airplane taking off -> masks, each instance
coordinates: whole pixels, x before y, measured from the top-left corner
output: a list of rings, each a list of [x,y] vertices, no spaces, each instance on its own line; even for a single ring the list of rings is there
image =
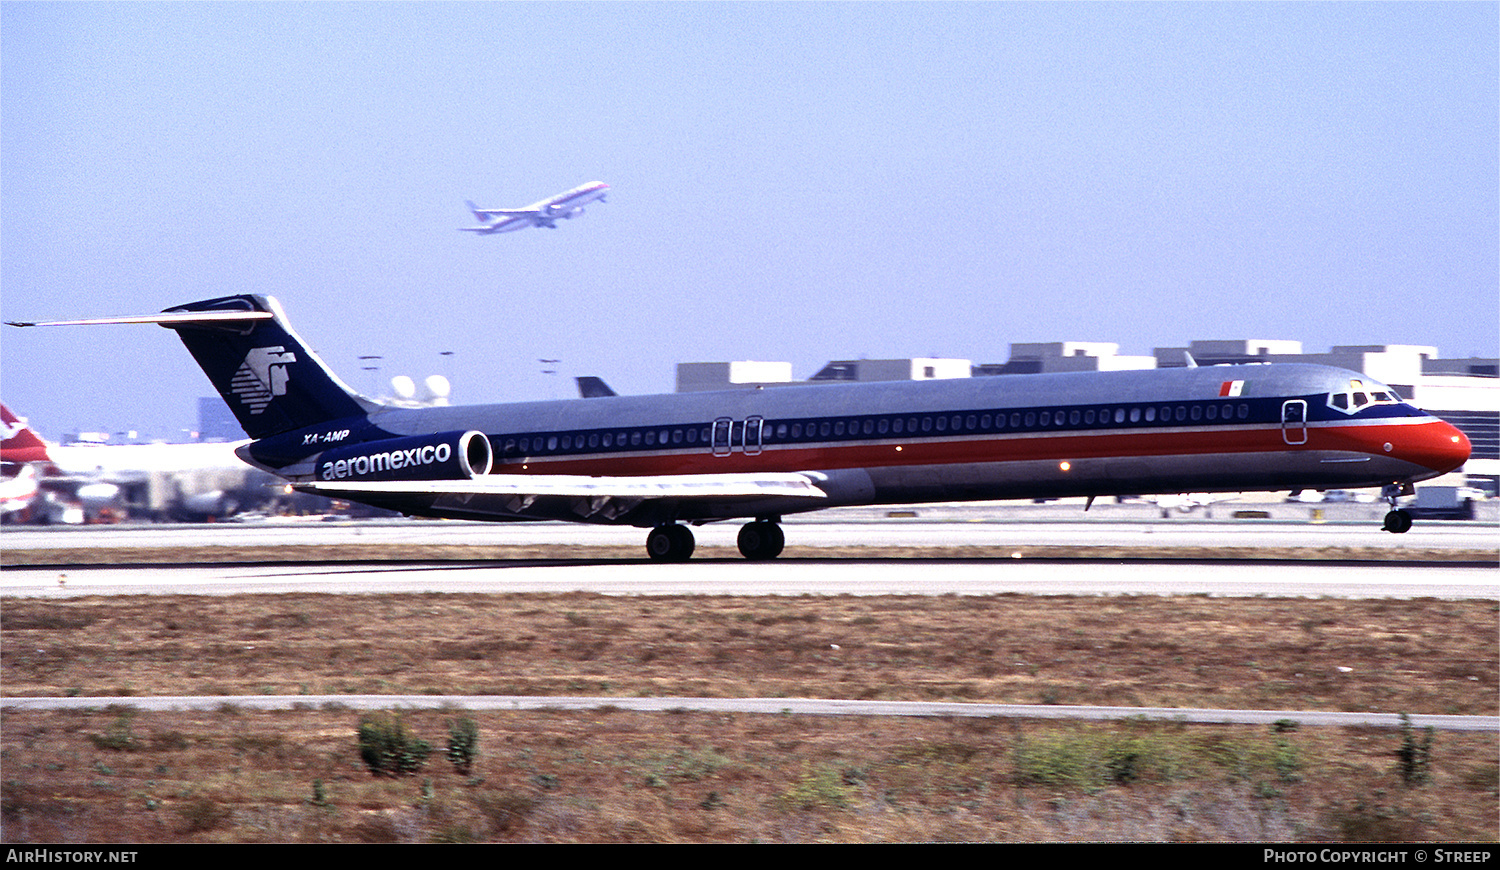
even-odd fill
[[[602,182],[594,181],[522,208],[514,209],[480,209],[471,201],[466,203],[481,226],[459,228],[461,231],[488,234],[507,232],[533,227],[556,228],[556,220],[573,218],[583,214],[585,205],[594,201],[604,202],[608,185]]]
[[[783,549],[782,515],[834,506],[1001,499],[1379,487],[1392,506],[1383,528],[1405,533],[1413,520],[1395,501],[1415,484],[1460,467],[1470,456],[1470,442],[1459,429],[1400,400],[1396,393],[1356,372],[1316,365],[1282,364],[1000,376],[945,380],[865,383],[414,409],[383,405],[354,392],[300,341],[273,297],[240,295],[184,304],[157,315],[14,326],[153,322],[175,330],[253,440],[236,451],[245,462],[283,477],[296,489],[421,516],[498,521],[546,519],[650,527],[646,545],[651,559],[676,562],[690,557],[695,544],[689,525],[745,517],[737,544],[747,559],[774,559]]]

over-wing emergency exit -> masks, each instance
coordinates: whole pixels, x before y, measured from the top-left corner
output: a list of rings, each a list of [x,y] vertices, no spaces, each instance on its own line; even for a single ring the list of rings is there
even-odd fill
[[[1384,528],[1403,533],[1412,517],[1394,505],[1415,483],[1460,467],[1470,455],[1469,439],[1453,425],[1423,412],[1360,373],[1325,366],[1286,364],[1023,375],[928,381],[863,383],[469,406],[400,408],[370,400],[349,388],[298,338],[273,297],[239,295],[186,304],[154,316],[107,319],[95,323],[154,322],[176,331],[253,441],[237,449],[240,458],[307,491],[422,516],[501,521],[533,518],[648,527],[647,552],[655,560],[686,560],[695,548],[690,525],[746,517],[737,542],[747,559],[772,559],[783,551],[782,515],[834,506],[1001,499],[1379,487],[1392,504]]]
[[[482,234],[493,234],[534,227],[556,228],[556,221],[560,219],[571,219],[582,215],[586,204],[596,201],[603,202],[609,186],[602,182],[594,181],[522,208],[510,209],[481,209],[471,201],[466,203],[481,225],[461,228],[461,231]]]

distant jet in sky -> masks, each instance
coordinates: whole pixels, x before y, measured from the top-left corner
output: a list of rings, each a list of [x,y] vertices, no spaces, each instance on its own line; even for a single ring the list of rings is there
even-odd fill
[[[512,209],[480,209],[471,200],[466,203],[481,225],[461,228],[461,231],[488,234],[506,232],[533,227],[556,228],[556,220],[573,218],[583,214],[585,205],[596,200],[603,202],[609,186],[602,182],[594,181],[522,208]]]

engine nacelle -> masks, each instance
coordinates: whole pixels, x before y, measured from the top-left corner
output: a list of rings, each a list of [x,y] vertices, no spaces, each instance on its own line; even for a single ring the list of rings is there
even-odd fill
[[[472,430],[369,441],[325,451],[318,459],[314,476],[321,481],[461,480],[489,473],[492,463],[492,452],[487,438],[480,432]]]

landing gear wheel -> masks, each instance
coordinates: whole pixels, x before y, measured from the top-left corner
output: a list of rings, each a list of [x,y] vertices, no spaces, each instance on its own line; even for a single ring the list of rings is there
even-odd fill
[[[654,528],[648,535],[646,546],[648,555],[653,561],[676,562],[685,561],[689,559],[695,548],[695,541],[691,531],[687,526],[676,524],[669,524]]]
[[[1413,518],[1407,510],[1396,509],[1387,513],[1384,520],[1383,530],[1397,534],[1408,532],[1413,524]]]
[[[752,560],[769,560],[778,557],[784,548],[785,540],[784,534],[779,525],[771,521],[760,520],[744,525],[738,535],[737,542],[739,550],[745,558]]]

